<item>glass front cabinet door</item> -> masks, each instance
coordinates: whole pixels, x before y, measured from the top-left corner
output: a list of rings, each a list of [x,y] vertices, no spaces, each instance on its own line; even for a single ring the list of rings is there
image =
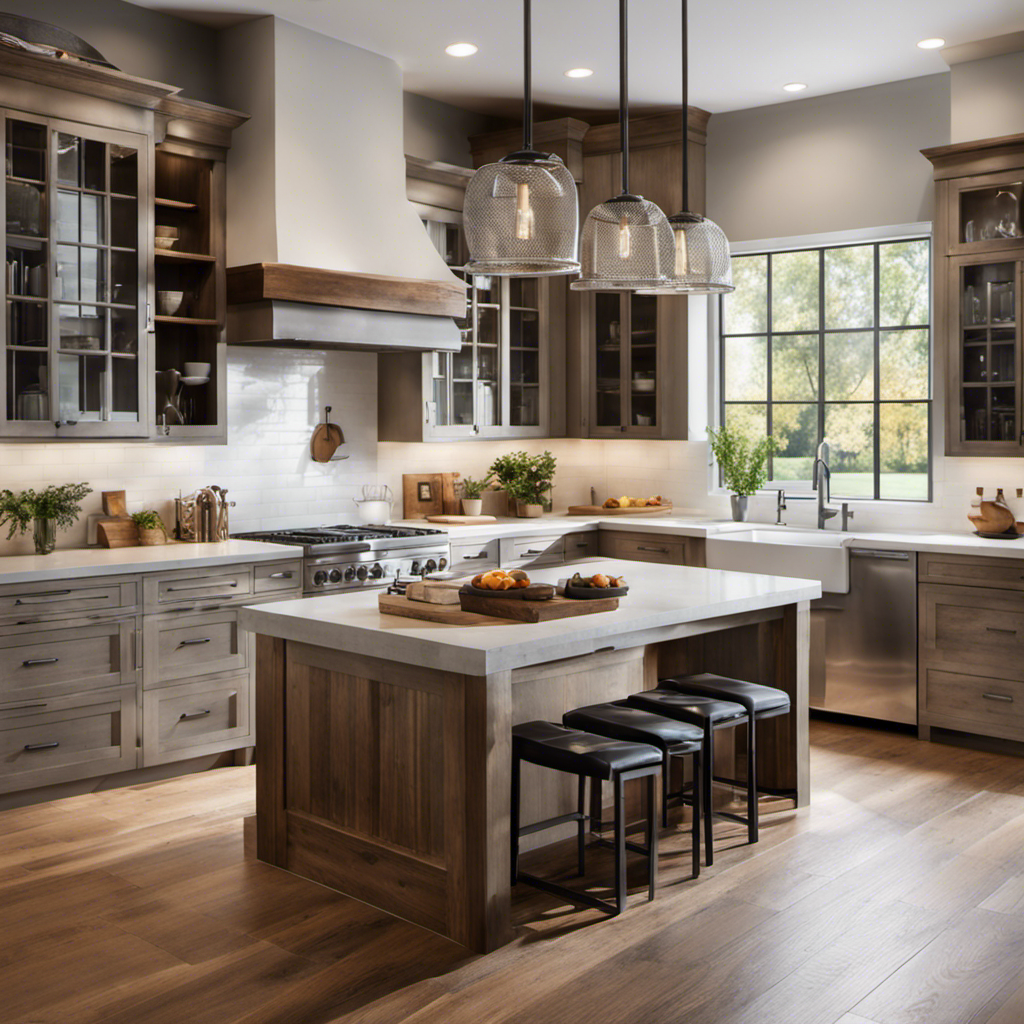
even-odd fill
[[[4,356],[0,376],[3,392],[3,412],[0,427],[4,436],[74,438],[146,436],[148,429],[144,398],[146,392],[149,258],[148,138],[144,135],[99,129],[51,119],[8,113],[3,116],[6,147],[6,246]]]

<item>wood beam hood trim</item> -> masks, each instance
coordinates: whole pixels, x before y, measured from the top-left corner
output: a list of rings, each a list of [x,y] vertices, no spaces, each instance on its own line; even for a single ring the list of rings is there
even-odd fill
[[[284,301],[392,312],[454,317],[465,315],[465,289],[461,284],[331,270],[275,263],[257,263],[227,269],[227,292],[229,305],[271,301]]]

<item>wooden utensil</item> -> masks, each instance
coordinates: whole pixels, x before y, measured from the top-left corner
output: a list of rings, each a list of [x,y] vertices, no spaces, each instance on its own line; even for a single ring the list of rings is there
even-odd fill
[[[126,491],[122,490],[118,491],[105,491],[101,493],[103,511],[108,516],[114,518],[124,518],[128,516],[126,504]]]
[[[331,461],[340,445],[344,443],[344,435],[339,425],[330,422],[330,415],[332,407],[329,405],[325,407],[325,421],[317,425],[313,432],[311,439],[311,455],[314,461],[325,463]],[[348,458],[348,456],[338,456],[338,460]]]
[[[475,516],[459,515],[425,515],[426,521],[445,525],[481,525],[493,523],[497,521],[496,517],[492,515],[479,515]]]
[[[650,506],[623,508],[607,508],[597,505],[583,505],[571,506],[566,510],[569,515],[604,516],[627,515],[644,515],[665,514],[671,512],[674,507],[670,504],[663,504],[659,506]]]
[[[457,582],[443,582],[418,581],[407,584],[405,595],[410,601],[431,603],[435,604],[460,606],[459,591],[461,584]]]

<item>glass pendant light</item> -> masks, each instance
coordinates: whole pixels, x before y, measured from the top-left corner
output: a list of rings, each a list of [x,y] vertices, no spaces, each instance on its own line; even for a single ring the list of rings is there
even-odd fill
[[[656,204],[629,192],[628,54],[627,0],[619,0],[620,58],[620,126],[622,157],[621,194],[593,208],[584,225],[581,251],[582,277],[569,285],[572,290],[634,290],[657,287],[666,284],[674,266],[673,235],[664,213]]]
[[[536,152],[532,145],[531,0],[524,0],[524,112],[522,149],[476,171],[467,188],[464,203],[464,226],[470,257],[464,269],[470,274],[500,276],[548,276],[578,273],[578,198],[575,180],[558,155]]]
[[[682,0],[682,203],[685,210],[668,218],[674,237],[674,268],[667,283],[656,288],[644,289],[644,294],[719,294],[733,291],[731,260],[728,241],[722,229],[714,222],[698,214],[685,211],[688,205],[688,0]]]

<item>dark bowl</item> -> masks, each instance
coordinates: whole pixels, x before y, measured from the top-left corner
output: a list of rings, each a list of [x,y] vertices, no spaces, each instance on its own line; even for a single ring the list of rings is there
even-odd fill
[[[573,587],[567,584],[564,592],[566,597],[585,600],[619,597],[625,597],[629,591],[629,586],[603,588],[585,587]]]

